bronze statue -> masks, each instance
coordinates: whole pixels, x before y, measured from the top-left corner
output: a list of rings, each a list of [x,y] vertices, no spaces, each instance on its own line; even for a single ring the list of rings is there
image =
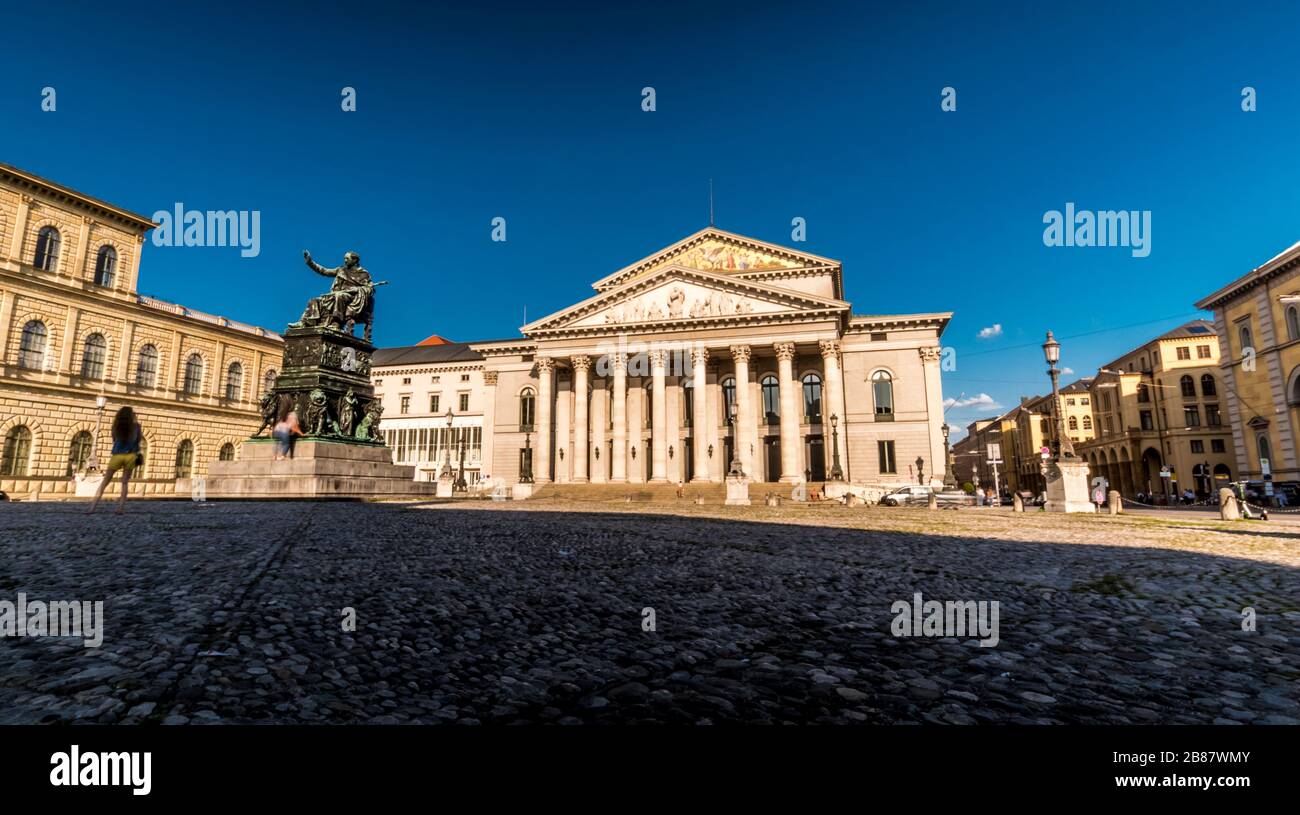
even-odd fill
[[[353,389],[349,388],[344,395],[339,398],[337,412],[338,418],[333,424],[333,429],[336,435],[347,437],[353,435],[353,426],[358,405],[358,401]]]
[[[328,406],[326,394],[318,388],[310,391],[306,412],[306,435],[313,436],[324,436],[328,425]]]
[[[273,391],[269,391],[260,398],[259,409],[262,423],[252,436],[259,436],[264,429],[271,428],[276,424],[279,418],[279,406],[280,402],[279,395]]]
[[[310,300],[299,321],[290,324],[290,328],[323,326],[338,329],[350,334],[358,321],[364,324],[364,340],[370,343],[373,318],[373,300],[375,287],[383,283],[374,283],[367,270],[360,265],[359,256],[354,252],[346,252],[343,265],[331,269],[323,267],[313,261],[309,252],[304,250],[303,254],[307,266],[320,275],[333,278],[330,292]]]
[[[359,441],[376,441],[380,439],[379,429],[380,417],[383,411],[383,406],[379,400],[373,400],[367,408],[364,417],[358,425],[354,437]]]

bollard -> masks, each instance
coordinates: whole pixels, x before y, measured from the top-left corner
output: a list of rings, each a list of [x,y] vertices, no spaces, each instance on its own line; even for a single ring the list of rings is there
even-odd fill
[[[1226,487],[1220,489],[1219,496],[1221,520],[1239,520],[1241,515],[1235,494],[1232,489]]]
[[[1023,500],[1020,494],[1017,492],[1013,494],[1013,512],[1020,513],[1024,513],[1024,505]]]
[[[1123,508],[1121,494],[1116,490],[1110,490],[1108,494],[1108,499],[1110,514],[1115,515],[1122,514]]]
[[[937,495],[934,492],[930,492],[928,497],[927,508],[933,510],[938,509]]]

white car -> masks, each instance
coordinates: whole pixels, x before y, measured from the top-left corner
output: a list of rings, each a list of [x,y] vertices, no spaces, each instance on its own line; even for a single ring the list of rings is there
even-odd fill
[[[882,497],[880,503],[885,506],[896,506],[914,504],[928,504],[929,496],[933,491],[929,486],[919,485],[910,485],[893,490]]]

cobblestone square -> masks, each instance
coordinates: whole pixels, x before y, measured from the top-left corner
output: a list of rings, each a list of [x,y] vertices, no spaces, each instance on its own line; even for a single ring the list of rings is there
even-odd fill
[[[1297,681],[1300,676],[1300,528],[1280,524],[1179,518],[810,506],[736,508],[687,504],[602,504],[540,499],[522,503],[132,502],[124,516],[86,515],[81,504],[0,504],[0,599],[104,601],[104,645],[42,637],[0,638],[0,721],[7,723],[715,723],[1300,723]],[[919,592],[927,599],[1000,603],[1000,642],[984,649],[972,638],[901,638],[891,634],[892,605]],[[356,632],[343,631],[343,608],[356,611]],[[645,608],[654,609],[655,631],[642,630]],[[1242,630],[1246,608],[1255,610],[1255,631]]]

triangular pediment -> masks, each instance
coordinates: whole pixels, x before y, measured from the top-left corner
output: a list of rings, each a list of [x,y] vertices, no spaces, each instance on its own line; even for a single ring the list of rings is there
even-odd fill
[[[593,287],[600,291],[605,291],[651,275],[664,268],[675,266],[726,275],[741,275],[757,272],[834,268],[840,266],[837,261],[731,233],[713,227],[709,227],[614,273],[594,283]]]
[[[620,330],[627,327],[660,324],[688,324],[800,315],[807,313],[831,313],[848,310],[848,303],[773,286],[759,282],[670,264],[616,289],[608,291],[521,328],[526,335],[557,330],[598,331],[603,329]]]

